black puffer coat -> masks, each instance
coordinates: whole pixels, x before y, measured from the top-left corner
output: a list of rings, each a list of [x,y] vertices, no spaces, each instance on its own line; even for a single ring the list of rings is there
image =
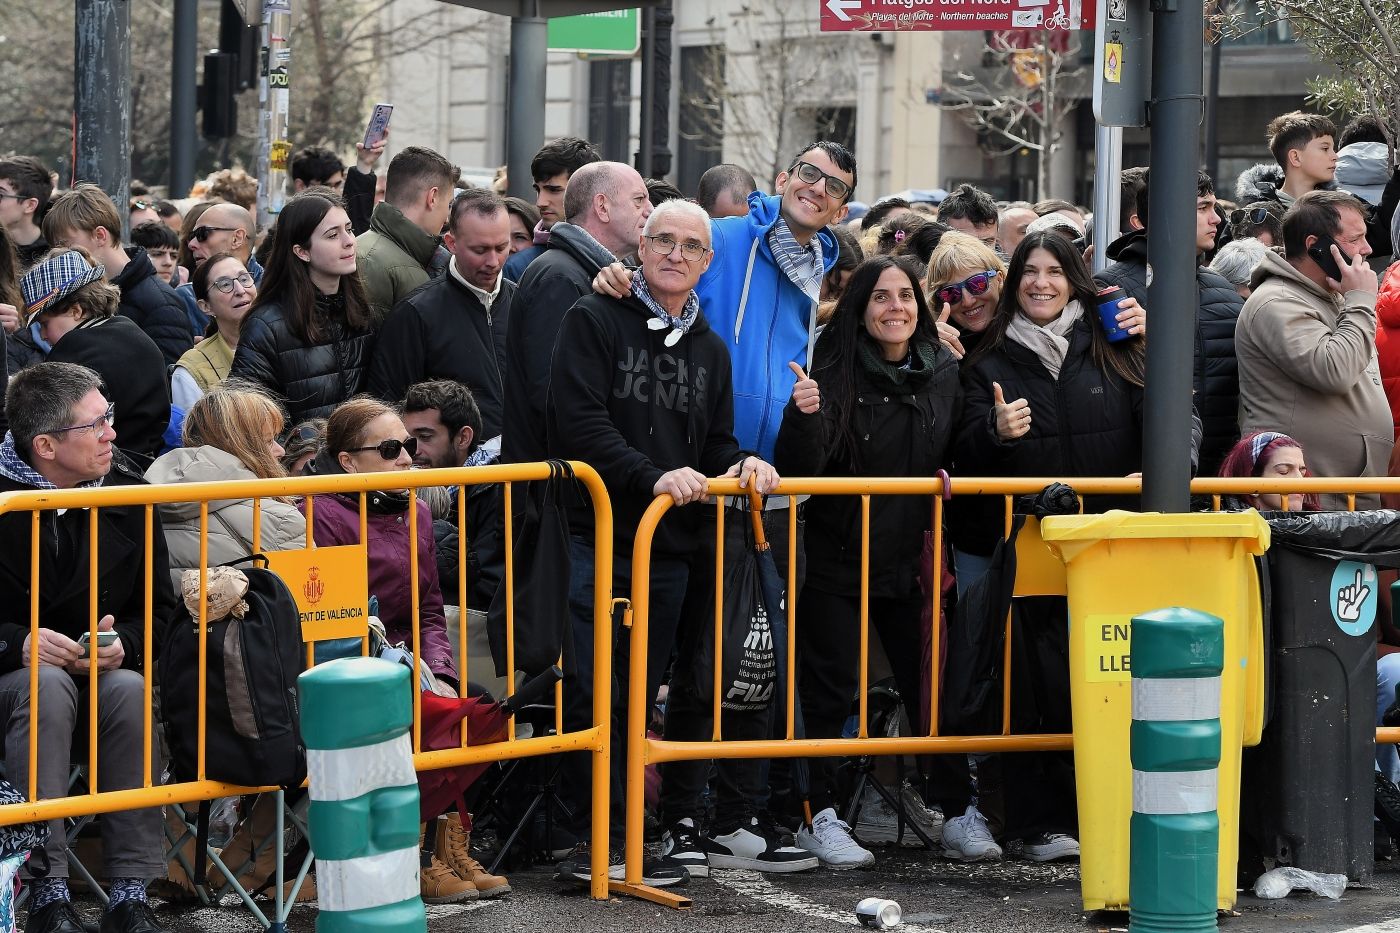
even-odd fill
[[[1239,384],[1234,342],[1236,324],[1244,302],[1230,282],[1210,268],[1197,267],[1198,296],[1193,371],[1194,401],[1203,423],[1199,473],[1211,477],[1239,437],[1238,422]],[[1109,245],[1106,256],[1113,262],[1094,277],[1100,284],[1120,286],[1145,308],[1149,308],[1147,281],[1147,231],[1139,230],[1128,233]]]
[[[284,400],[293,425],[310,418],[327,417],[338,404],[365,389],[375,338],[374,331],[352,331],[345,322],[343,296],[317,296],[317,313],[321,319],[321,338],[311,345],[296,334],[281,303],[274,300],[257,307],[245,318],[229,377],[258,382]]]
[[[1122,477],[1141,470],[1143,390],[1112,372],[1099,370],[1092,357],[1090,327],[1098,325],[1090,310],[1071,329],[1069,350],[1057,380],[1052,378],[1035,353],[1008,338],[998,348],[963,366],[964,407],[954,457],[958,473],[969,476]],[[957,549],[987,556],[1003,532],[1003,504],[994,497],[972,497],[966,505],[950,512],[951,533]],[[1016,440],[1003,441],[996,434],[992,383],[999,383],[1008,402],[1026,398],[1033,416],[1029,432]],[[1136,500],[1087,497],[1085,511],[1136,507]],[[959,505],[955,475],[953,505]]]
[[[167,365],[174,365],[193,345],[192,331],[185,303],[172,287],[158,276],[152,263],[143,248],[133,247],[126,250],[129,262],[111,281],[121,290],[119,313],[133,320],[152,340],[161,351]]]
[[[812,414],[804,414],[789,400],[775,445],[774,466],[783,476],[883,476],[928,477],[951,465],[951,447],[961,413],[963,394],[958,378],[958,362],[941,345],[936,348],[931,374],[919,386],[896,385],[885,375],[859,370],[853,428],[859,449],[859,465],[835,451],[838,412],[828,404]],[[931,525],[931,500],[922,496],[876,496],[871,499],[870,534],[870,595],[903,599],[917,593],[924,534]],[[815,496],[807,501],[805,538],[808,584],[824,591],[852,595],[860,592],[861,500],[855,496]],[[812,376],[821,384],[819,368]]]

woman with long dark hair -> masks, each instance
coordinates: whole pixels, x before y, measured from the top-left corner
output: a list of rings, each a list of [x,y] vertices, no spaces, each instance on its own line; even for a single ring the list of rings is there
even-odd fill
[[[1136,335],[1110,343],[1096,311],[1097,290],[1080,254],[1063,234],[1053,229],[1027,235],[1014,252],[993,318],[963,365],[965,404],[955,458],[960,474],[976,476],[1125,476],[1141,471],[1143,381],[1145,368],[1143,339]],[[1079,856],[1073,765],[1058,752],[1021,756],[1004,770],[1004,840],[1022,840],[1022,857],[1035,861],[1048,861]],[[1067,666],[1051,659],[1067,657],[1068,627],[1063,599],[1024,600],[1018,609],[1017,638],[1022,649],[1011,676],[1036,698],[1013,704],[1013,731],[1054,732],[1070,729]],[[1002,529],[999,512],[995,521],[954,525],[960,592],[985,569]],[[945,834],[987,833],[982,816],[974,805],[961,817],[945,822]],[[1086,512],[1133,503],[1088,497]]]
[[[816,347],[812,374],[799,374],[775,446],[775,466],[796,476],[931,476],[946,465],[962,399],[956,358],[942,345],[916,275],[895,257],[876,256],[858,265]],[[816,496],[806,503],[806,582],[798,603],[799,688],[809,737],[838,737],[859,681],[861,500],[853,496]],[[889,659],[911,723],[927,718],[920,710],[921,611],[925,601],[920,592],[921,557],[932,514],[928,497],[872,497],[870,510],[869,617]],[[853,840],[836,815],[835,773],[829,758],[812,761],[812,827],[803,827],[798,841],[829,865],[851,867],[869,863],[874,857]]]
[[[367,295],[357,272],[354,234],[342,201],[328,189],[317,188],[289,199],[279,217],[263,279],[254,306],[244,319],[230,375],[258,382],[283,399],[293,423],[327,415],[340,403],[362,391],[375,338]]]

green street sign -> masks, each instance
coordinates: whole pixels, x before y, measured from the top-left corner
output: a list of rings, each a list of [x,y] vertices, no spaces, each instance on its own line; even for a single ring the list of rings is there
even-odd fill
[[[567,51],[598,55],[629,56],[636,54],[640,46],[641,16],[638,8],[552,18],[548,20],[548,48],[553,51]]]

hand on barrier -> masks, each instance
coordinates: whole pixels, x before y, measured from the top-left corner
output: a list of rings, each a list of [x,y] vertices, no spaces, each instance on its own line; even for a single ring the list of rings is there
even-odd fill
[[[1362,607],[1371,592],[1369,585],[1363,583],[1361,570],[1357,570],[1355,576],[1355,582],[1351,585],[1341,587],[1337,594],[1337,615],[1343,622],[1354,622],[1359,619]]]
[[[965,350],[960,340],[960,332],[952,325],[948,323],[951,312],[951,305],[945,304],[937,319],[937,328],[940,343],[950,351],[956,359],[961,360],[965,357]]]
[[[699,500],[705,496],[709,482],[703,474],[688,467],[682,467],[663,474],[654,485],[653,495],[670,495],[676,505],[682,505]]]
[[[41,628],[38,633],[38,664],[68,668],[81,656],[82,650],[76,641],[54,630]],[[33,659],[33,636],[27,636],[23,644],[22,652],[24,665],[29,666]]]
[[[725,474],[726,478],[738,476],[740,488],[749,489],[749,480],[753,480],[753,491],[761,495],[768,493],[778,486],[780,479],[774,467],[759,458],[751,456],[732,466]]]
[[[799,364],[795,362],[788,362],[789,369],[796,375],[797,379],[792,392],[792,398],[799,411],[804,414],[813,414],[819,410],[821,402],[819,386],[815,380],[811,379]]]
[[[631,294],[631,274],[621,262],[615,262],[607,266],[603,267],[593,281],[593,290],[597,293],[616,298],[624,298]]]
[[[1030,430],[1032,416],[1029,404],[1025,398],[1020,398],[1010,403],[1006,402],[1001,386],[994,382],[993,391],[995,426],[998,437],[1004,440],[1013,440],[1026,434]]]

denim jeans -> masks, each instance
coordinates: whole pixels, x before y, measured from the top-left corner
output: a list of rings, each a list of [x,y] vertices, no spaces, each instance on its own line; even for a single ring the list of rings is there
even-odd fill
[[[1400,654],[1388,654],[1377,659],[1377,703],[1376,720],[1378,727],[1381,723],[1381,717],[1385,710],[1397,701],[1396,689],[1400,682]],[[1400,759],[1395,745],[1376,745],[1376,756],[1377,770],[1393,782],[1400,783]]]

